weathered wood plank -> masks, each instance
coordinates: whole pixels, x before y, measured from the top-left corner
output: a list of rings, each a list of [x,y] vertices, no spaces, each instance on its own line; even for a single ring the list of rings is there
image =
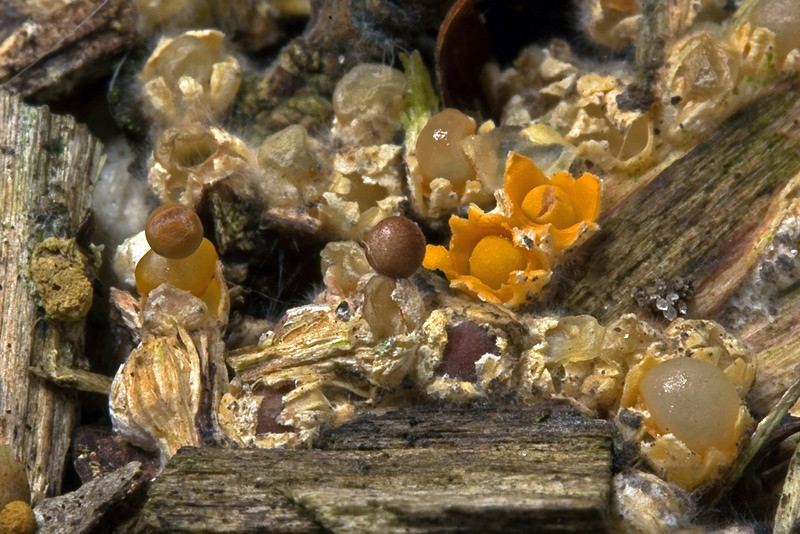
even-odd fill
[[[183,449],[169,463],[152,487],[138,527],[140,532],[284,532],[292,533],[451,532],[540,532],[603,532],[610,495],[611,433],[609,423],[557,411],[548,417],[540,410],[422,409],[408,409],[379,417],[365,417],[323,434],[321,441],[324,450],[249,450]]]
[[[73,238],[91,201],[91,193],[104,159],[100,142],[71,118],[51,114],[47,108],[36,108],[24,105],[19,98],[0,91],[0,170],[3,178],[0,184],[0,212],[3,216],[0,231],[0,344],[0,443],[10,444],[17,458],[26,465],[34,501],[59,493],[71,431],[77,416],[77,403],[74,394],[31,374],[29,368],[61,368],[78,367],[83,353],[84,320],[68,322],[46,320],[31,279],[30,265],[36,247],[47,237]]]
[[[585,273],[566,293],[564,301],[570,313],[590,313],[602,322],[636,309],[633,293],[659,279],[682,279],[693,283],[697,293],[690,303],[690,314],[705,317],[714,314],[755,265],[770,229],[790,193],[784,190],[800,171],[800,130],[795,126],[800,118],[800,90],[794,81],[777,83],[772,93],[751,104],[725,122],[706,140],[667,168],[601,222],[601,230],[584,263]]]
[[[22,0],[11,0],[6,8],[13,13],[20,12],[22,23],[9,32],[7,27],[0,34],[3,39],[0,43],[0,87],[38,102],[55,102],[57,98],[70,93],[79,85],[88,83],[107,75],[112,71],[116,59],[144,39],[137,31],[138,11],[133,0],[74,0],[61,6],[38,7],[35,3]],[[19,18],[11,18],[8,22],[16,22]]]

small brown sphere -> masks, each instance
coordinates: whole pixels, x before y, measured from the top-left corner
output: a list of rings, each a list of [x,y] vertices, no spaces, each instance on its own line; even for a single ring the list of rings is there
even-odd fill
[[[424,235],[416,223],[403,216],[392,216],[381,221],[372,228],[365,238],[366,254],[367,259],[376,272],[382,275],[394,278],[407,278],[419,269],[425,256],[426,242]]]
[[[279,390],[269,387],[265,387],[256,392],[263,397],[257,413],[256,434],[279,433],[288,432],[294,429],[290,426],[281,424],[277,420],[284,408],[283,393]]]
[[[145,233],[148,244],[155,253],[166,258],[174,259],[188,257],[199,247],[203,237],[203,228],[200,219],[192,209],[180,204],[171,203],[160,206],[151,213],[146,224]]]
[[[477,382],[477,372],[474,364],[484,355],[488,353],[497,354],[498,350],[493,337],[479,325],[471,321],[465,321],[447,330],[448,340],[445,346],[440,366],[436,370],[436,375],[445,375],[462,381]]]

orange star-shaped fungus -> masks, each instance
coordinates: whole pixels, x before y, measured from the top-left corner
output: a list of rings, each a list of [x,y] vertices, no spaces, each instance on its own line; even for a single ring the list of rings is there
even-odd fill
[[[531,160],[511,151],[506,164],[504,189],[498,191],[499,199],[504,206],[512,226],[556,257],[560,256],[564,251],[581,243],[598,229],[596,222],[600,211],[601,189],[601,179],[587,172],[576,180],[571,177],[569,173],[561,172],[548,179]]]
[[[452,215],[449,222],[452,233],[449,250],[445,247],[428,245],[422,266],[432,270],[441,270],[450,281],[450,287],[472,294],[485,301],[514,307],[523,304],[529,297],[537,294],[550,279],[551,271],[547,257],[536,247],[529,248],[515,244],[512,231],[503,215],[498,213],[486,213],[473,205],[469,209],[467,220]]]

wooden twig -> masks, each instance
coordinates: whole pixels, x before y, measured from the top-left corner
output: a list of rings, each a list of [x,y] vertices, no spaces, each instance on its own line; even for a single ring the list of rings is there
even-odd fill
[[[694,284],[695,296],[690,303],[689,314],[700,317],[714,316],[756,264],[760,253],[768,242],[768,236],[792,192],[785,190],[800,170],[800,132],[794,124],[800,117],[800,90],[795,82],[776,83],[774,91],[748,106],[725,122],[704,142],[667,168],[601,221],[601,231],[585,261],[585,272],[566,293],[564,302],[570,313],[590,313],[603,322],[629,311],[638,311],[633,294],[658,279],[681,279]]]
[[[75,236],[84,213],[90,207],[93,182],[98,176],[104,159],[100,142],[71,118],[51,114],[47,108],[35,108],[23,104],[19,98],[0,90],[0,167],[3,171],[3,179],[0,183],[0,212],[3,216],[0,238],[0,342],[2,349],[0,364],[0,443],[8,443],[27,468],[34,501],[44,496],[59,494],[70,434],[77,415],[77,404],[74,394],[31,374],[29,369],[80,367],[83,352],[84,320],[68,322],[46,319],[28,269],[36,247],[47,237],[69,238]]]
[[[137,31],[137,10],[132,0],[74,0],[59,8],[35,13],[33,17],[21,24],[0,43],[0,87],[40,102],[50,102],[63,95],[71,93],[76,85],[93,81],[110,73],[113,68],[113,60],[143,40]],[[19,1],[23,8],[27,2]]]

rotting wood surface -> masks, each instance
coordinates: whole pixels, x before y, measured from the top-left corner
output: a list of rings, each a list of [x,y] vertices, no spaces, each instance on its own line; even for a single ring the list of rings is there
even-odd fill
[[[800,132],[796,125],[800,117],[800,90],[794,81],[776,84],[773,91],[746,107],[726,121],[703,142],[667,168],[624,202],[601,223],[601,230],[583,264],[586,270],[564,296],[564,303],[569,312],[591,314],[603,322],[630,311],[637,311],[633,293],[659,279],[683,279],[692,283],[697,291],[689,309],[690,316],[705,317],[714,316],[732,292],[751,271],[766,243],[769,232],[789,194],[786,190],[800,170]]]
[[[0,239],[0,341],[2,348],[0,363],[0,443],[10,444],[16,456],[26,465],[34,502],[47,495],[52,496],[60,492],[70,435],[77,416],[78,405],[74,394],[31,374],[29,368],[78,367],[83,353],[84,320],[67,323],[45,320],[28,269],[34,249],[45,237],[74,237],[85,213],[91,204],[92,184],[98,175],[104,159],[100,142],[90,135],[88,129],[69,117],[51,115],[48,109],[27,106],[18,98],[0,90],[0,167],[3,179],[0,183],[0,211],[3,215]]]
[[[366,416],[322,435],[319,450],[248,449],[244,450],[183,448],[170,462],[152,486],[137,531],[202,533],[225,532],[339,533],[450,532],[604,532],[611,491],[611,426],[607,421],[586,419],[567,412],[520,409],[431,408],[417,407],[376,417]]]
[[[71,92],[76,86],[108,75],[113,67],[112,61],[143,40],[137,32],[137,10],[132,0],[74,0],[56,9],[37,7],[34,2],[13,1],[1,9],[7,9],[13,14],[0,30],[0,87],[40,102],[53,102],[58,98]],[[7,32],[10,23],[20,22],[12,31]]]

